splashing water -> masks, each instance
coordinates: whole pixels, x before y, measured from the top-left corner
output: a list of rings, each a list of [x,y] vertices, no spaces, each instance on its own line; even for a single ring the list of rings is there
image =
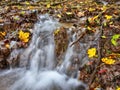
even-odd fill
[[[62,64],[59,66],[57,66],[57,63],[55,59],[55,46],[53,33],[54,31],[55,30],[60,27],[60,24],[58,22],[47,15],[41,15],[40,17],[40,21],[39,21],[35,24],[32,40],[30,46],[26,49],[24,53],[22,54],[25,56],[20,59],[23,60],[27,60],[27,63],[30,63],[29,68],[30,69],[26,70],[22,69],[23,73],[20,74],[20,79],[16,81],[15,82],[8,90],[85,90],[86,85],[82,83],[83,82],[77,80],[77,76],[76,78],[71,78],[72,74],[68,73],[70,72],[66,69],[70,66],[71,62],[70,60],[75,52],[73,51],[73,47],[68,47],[65,57]],[[17,73],[19,73],[18,71]]]
[[[69,48],[64,61],[63,65],[60,66],[60,69],[58,66],[58,71],[60,71],[63,73],[61,74],[54,68],[56,68],[56,64],[54,50],[55,47],[53,34],[52,34],[54,30],[58,28],[60,26],[59,23],[46,15],[42,16],[40,16],[40,21],[35,25],[34,32],[31,44],[30,45],[30,46],[26,49],[30,51],[29,54],[31,53],[31,57],[32,57],[30,61],[31,61],[30,69],[26,72],[22,79],[21,79],[14,84],[11,88],[11,90],[84,90],[85,86],[84,84],[76,79],[70,78],[66,75],[65,76],[64,70],[66,73],[66,70],[69,65],[69,60],[73,53],[72,51],[72,47],[71,49]]]

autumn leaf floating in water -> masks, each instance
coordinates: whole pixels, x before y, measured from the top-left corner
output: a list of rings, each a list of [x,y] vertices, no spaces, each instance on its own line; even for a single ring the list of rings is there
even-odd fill
[[[96,48],[90,48],[89,50],[88,48],[87,54],[88,52],[88,57],[91,58],[95,56],[96,56]]]
[[[107,57],[103,58],[100,60],[106,64],[109,64],[110,65],[115,63],[115,60],[110,58],[105,58]]]
[[[28,32],[23,32],[21,29],[19,32],[19,39],[23,42],[27,43],[29,40],[30,33]]]

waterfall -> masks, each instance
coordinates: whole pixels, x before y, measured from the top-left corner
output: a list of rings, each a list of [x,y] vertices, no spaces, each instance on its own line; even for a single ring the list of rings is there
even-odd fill
[[[47,15],[41,15],[39,20],[35,25],[33,31],[33,36],[30,44],[23,54],[24,56],[24,60],[29,60],[26,62],[30,63],[29,68],[30,69],[25,70],[25,72],[21,74],[20,79],[16,81],[15,82],[9,89],[10,90],[85,90],[86,86],[86,85],[81,82],[82,81],[77,80],[77,76],[76,78],[71,77],[71,73],[70,75],[66,74],[70,72],[68,71],[67,70],[67,69],[71,63],[71,60],[70,60],[75,52],[73,51],[73,47],[69,47],[68,45],[68,49],[64,58],[63,63],[59,66],[57,66],[55,51],[55,46],[53,33],[54,31],[55,30],[60,27],[60,25],[57,20],[55,20],[51,17]]]

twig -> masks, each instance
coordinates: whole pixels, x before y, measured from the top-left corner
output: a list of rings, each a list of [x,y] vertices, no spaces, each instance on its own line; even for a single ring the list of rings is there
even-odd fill
[[[90,75],[90,80],[88,84],[89,84],[89,88],[90,86],[93,82],[95,78],[95,73],[96,75],[97,69],[98,69],[101,62],[102,54],[102,45],[101,47],[102,43],[101,45],[102,40],[101,42],[101,36],[103,36],[103,29],[102,16],[103,12],[102,12],[99,14],[101,22],[100,33],[98,41],[98,49],[97,47],[98,51],[98,61],[96,65],[96,67],[93,72],[91,76]]]
[[[86,31],[82,32],[82,33],[77,40],[73,42],[70,46],[70,47],[79,41],[86,33]]]
[[[27,6],[40,6],[40,4],[28,4],[17,2],[13,2],[6,5],[9,6],[14,5]]]
[[[25,4],[27,3],[19,2],[10,2],[7,4],[7,6],[16,5],[25,6],[23,5],[27,6],[40,6],[42,4],[37,3]],[[67,0],[59,2],[57,2],[50,5],[53,6],[54,6],[67,2]],[[6,4],[7,3],[3,3],[2,5],[6,5]]]
[[[101,56],[102,51],[102,47],[100,41],[101,43],[101,37],[103,34],[103,26],[101,24],[100,32],[100,36],[98,42],[98,54],[99,58],[98,56],[98,61],[96,65],[97,66],[94,70],[91,76],[90,77],[89,86],[93,83],[95,76],[96,73],[98,68],[99,68],[100,62],[101,62],[102,54]]]
[[[67,2],[67,0],[59,2],[57,2],[50,5],[53,6],[54,6]]]

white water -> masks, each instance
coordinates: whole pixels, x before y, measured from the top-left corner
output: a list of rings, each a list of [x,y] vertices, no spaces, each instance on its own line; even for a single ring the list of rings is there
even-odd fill
[[[21,60],[25,61],[26,63],[30,63],[26,66],[30,69],[26,70],[23,68],[22,70],[16,71],[17,74],[21,74],[19,76],[19,80],[16,79],[15,82],[8,90],[85,90],[86,85],[82,83],[83,82],[77,80],[77,76],[76,78],[72,78],[73,74],[76,74],[78,70],[78,69],[70,73],[71,72],[67,69],[70,67],[71,63],[71,58],[76,54],[73,49],[73,47],[69,47],[68,45],[68,49],[64,58],[63,63],[59,66],[57,66],[57,64],[55,54],[55,45],[54,40],[53,31],[60,27],[60,25],[57,21],[52,19],[52,18],[47,15],[41,15],[40,18],[40,20],[36,23],[34,27],[32,40],[30,46],[26,49],[22,55]],[[75,67],[78,68],[78,66]],[[13,69],[12,71],[14,71]],[[21,72],[23,73],[20,73]]]

